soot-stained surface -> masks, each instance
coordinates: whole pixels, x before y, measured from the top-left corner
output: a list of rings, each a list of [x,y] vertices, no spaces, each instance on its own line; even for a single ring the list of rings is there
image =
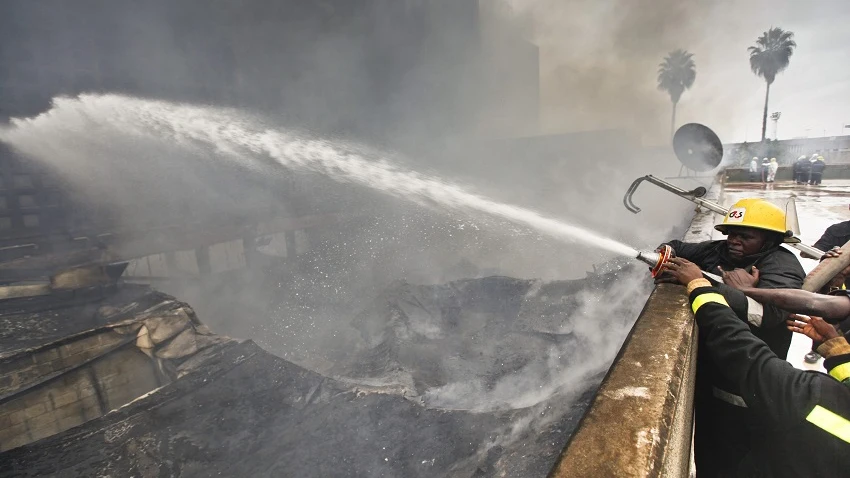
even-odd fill
[[[121,321],[149,307],[171,298],[148,287],[128,284],[120,287],[95,287],[83,290],[54,293],[46,296],[13,299],[4,301],[0,310],[0,357],[8,356],[25,349],[45,344],[107,324]],[[99,312],[103,306],[121,308],[120,313],[105,316]]]
[[[593,396],[613,356],[637,316],[632,267],[582,280],[550,282],[493,277],[426,286],[396,282],[365,309],[340,318],[357,338],[352,349],[324,355],[335,360],[323,375],[271,354],[249,341],[218,346],[195,371],[114,412],[52,437],[0,454],[0,476],[346,476],[427,477],[546,476]]]
[[[267,353],[251,342],[227,346],[199,372],[178,381],[115,412],[58,435],[0,455],[4,464],[0,476],[367,476],[492,476],[510,471],[509,476],[544,476],[589,397],[583,395],[572,411],[539,431],[520,433],[519,445],[511,448],[499,444],[512,433],[512,423],[531,415],[528,410],[479,413],[428,409],[396,394],[373,388],[366,390],[320,376]]]

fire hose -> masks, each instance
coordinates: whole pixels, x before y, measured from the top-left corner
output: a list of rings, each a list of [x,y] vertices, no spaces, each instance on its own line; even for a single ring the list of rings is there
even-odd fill
[[[850,265],[850,240],[839,249],[843,253],[837,257],[823,259],[818,266],[813,269],[806,277],[803,284],[802,289],[811,292],[817,292],[839,273]]]

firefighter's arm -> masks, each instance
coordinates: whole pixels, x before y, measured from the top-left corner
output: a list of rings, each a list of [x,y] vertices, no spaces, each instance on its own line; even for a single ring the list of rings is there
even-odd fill
[[[728,305],[740,319],[752,323],[757,326],[761,325],[764,312],[763,307],[755,301],[748,300],[747,296],[739,290],[722,283],[713,283],[712,285],[717,288],[718,292],[723,295],[726,300]]]
[[[754,288],[756,283],[760,288],[768,288],[798,286],[802,283],[802,278],[791,272],[787,274],[770,272],[760,275],[758,269],[754,268],[752,274],[740,269],[732,271],[723,272],[724,280],[729,280],[730,284],[723,284],[711,283],[724,298],[725,302],[740,319],[758,327],[766,327],[783,326],[786,314],[778,306],[770,304],[764,305],[756,299],[750,298],[741,291]],[[695,265],[686,260],[678,262],[673,258],[670,265],[666,267],[667,272],[676,277],[682,283],[687,284],[691,277],[696,278],[695,274],[698,269]]]
[[[768,303],[781,309],[795,313],[820,316],[832,323],[850,316],[850,299],[846,296],[833,296],[814,293],[797,289],[763,289],[762,288],[745,288],[741,290],[745,295],[761,303]]]
[[[816,372],[804,372],[796,369],[787,362],[776,356],[765,343],[753,335],[748,326],[738,318],[728,306],[725,299],[716,288],[709,287],[698,279],[688,284],[690,302],[708,352],[720,372],[729,380],[738,385],[741,394],[750,409],[769,423],[780,425],[803,419],[813,405],[815,382],[818,378]]]
[[[744,294],[740,289],[755,288],[760,290],[783,289],[792,289],[801,287],[803,282],[802,270],[798,273],[792,270],[784,270],[774,267],[763,270],[759,269],[754,266],[751,273],[741,269],[723,273],[724,280],[728,285],[719,286],[727,299],[733,299],[730,304],[740,317],[742,311],[737,307],[741,298],[746,301],[745,310],[747,321],[754,326],[767,327],[782,326],[788,314],[782,306],[769,302],[762,301]],[[749,282],[736,280],[749,278]]]
[[[674,256],[684,258],[693,262],[699,262],[706,253],[706,251],[710,246],[710,242],[694,243],[689,243],[678,240],[672,240],[662,244],[662,245],[666,244],[671,246],[674,251]]]
[[[813,246],[815,248],[824,251],[828,251],[835,247],[840,246],[844,244],[838,236],[835,225],[831,225],[826,229],[821,237]],[[814,259],[820,259],[819,257]]]

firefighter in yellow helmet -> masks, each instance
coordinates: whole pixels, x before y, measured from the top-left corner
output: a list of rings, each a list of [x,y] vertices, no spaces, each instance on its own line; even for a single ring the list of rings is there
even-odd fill
[[[799,241],[786,229],[786,215],[782,209],[762,199],[742,199],[733,205],[721,224],[714,227],[726,236],[725,240],[690,243],[674,240],[667,242],[678,256],[697,264],[702,270],[729,277],[725,272],[740,268],[748,271],[759,270],[758,283],[742,284],[738,283],[714,284],[739,319],[747,323],[753,334],[766,343],[778,357],[786,358],[792,335],[785,325],[786,313],[773,304],[762,304],[746,297],[737,287],[800,289],[805,274],[796,256],[781,246],[782,243]],[[696,424],[695,433],[695,456],[699,477],[717,476],[723,470],[735,467],[759,441],[759,433],[736,384],[725,379],[721,371],[717,369],[701,343],[698,349],[697,376],[695,403]],[[677,282],[675,277],[662,275],[658,281]]]

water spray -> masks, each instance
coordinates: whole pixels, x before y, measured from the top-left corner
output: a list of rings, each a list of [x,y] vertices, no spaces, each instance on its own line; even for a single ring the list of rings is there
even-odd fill
[[[558,240],[604,250],[626,257],[635,257],[638,251],[629,246],[577,225],[550,217],[526,208],[499,202],[469,191],[460,185],[398,166],[394,158],[377,151],[367,151],[364,147],[307,136],[285,129],[277,130],[237,109],[176,103],[114,95],[83,94],[76,98],[55,98],[51,111],[32,118],[12,120],[12,128],[0,128],[0,139],[32,157],[54,162],[52,166],[79,180],[86,188],[91,178],[79,175],[80,168],[67,158],[73,154],[79,163],[98,157],[110,157],[102,152],[108,145],[86,132],[97,128],[101,137],[128,138],[154,145],[165,144],[195,153],[199,147],[216,151],[215,159],[231,162],[247,169],[275,175],[275,169],[261,170],[261,165],[275,163],[288,169],[322,174],[337,182],[358,185],[428,207],[437,206],[445,212],[468,214],[484,214],[513,223]],[[84,149],[75,149],[81,143],[99,154],[94,154]],[[92,142],[82,143],[87,137]]]
[[[134,141],[145,140],[154,145],[165,143],[194,152],[200,147],[207,147],[219,153],[216,157],[252,170],[275,174],[272,170],[262,170],[258,158],[267,158],[283,167],[322,174],[338,182],[362,185],[398,198],[431,207],[436,205],[449,212],[482,213],[524,226],[555,239],[605,250],[621,256],[635,258],[649,265],[654,278],[664,272],[664,264],[672,257],[673,249],[666,245],[659,252],[641,251],[579,226],[555,219],[525,208],[498,202],[466,190],[459,185],[393,165],[392,159],[377,152],[367,157],[348,145],[300,135],[292,131],[272,129],[248,115],[233,109],[183,104],[121,96],[84,94],[76,98],[56,98],[50,112],[28,119],[13,119],[11,128],[0,129],[0,139],[32,157],[55,161],[58,157],[54,151],[63,150],[61,161],[52,165],[60,170],[64,168],[72,178],[80,169],[66,158],[71,154],[79,158],[108,157],[108,154],[92,154],[84,149],[73,150],[68,144],[80,145],[80,138],[88,138],[87,131],[96,128],[103,134],[110,133],[116,138],[129,137]],[[95,140],[87,146],[99,151],[105,146]],[[720,282],[720,277],[707,274],[711,278]],[[81,181],[89,181],[89,177],[76,177]]]

